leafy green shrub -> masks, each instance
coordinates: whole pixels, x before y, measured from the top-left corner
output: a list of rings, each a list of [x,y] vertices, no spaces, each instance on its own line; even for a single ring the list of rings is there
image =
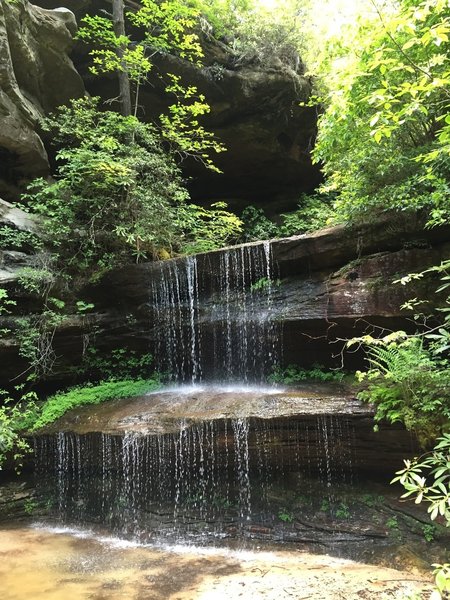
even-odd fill
[[[94,346],[89,346],[84,353],[82,365],[77,370],[78,374],[88,377],[91,383],[103,380],[114,381],[120,380],[143,379],[145,380],[149,374],[153,358],[151,354],[147,353],[142,354],[126,347],[121,347],[113,349],[106,354],[102,352]]]
[[[440,596],[443,600],[449,597],[450,593],[450,563],[443,564],[436,564],[432,565],[435,567],[433,573],[435,576],[435,583]]]
[[[2,225],[0,228],[0,249],[5,249],[19,251],[36,251],[42,249],[42,242],[37,235],[31,232],[16,229],[16,228],[6,225]]]
[[[340,502],[338,506],[335,511],[335,514],[336,518],[341,519],[349,519],[350,517],[350,507],[344,502]]]
[[[331,205],[330,196],[322,195],[314,195],[310,196],[303,194],[300,199],[297,211],[281,214],[279,218],[280,223],[276,224],[266,217],[263,209],[252,206],[246,207],[242,213],[243,230],[242,241],[253,241],[283,237],[314,232],[338,221],[338,217]]]
[[[325,512],[325,513],[329,511],[331,507],[329,499],[325,498],[323,499],[322,499],[319,510],[321,512]]]
[[[450,434],[444,434],[437,442],[432,450],[412,460],[404,460],[405,465],[404,469],[398,471],[391,483],[399,482],[407,491],[401,497],[405,498],[415,496],[415,503],[425,502],[429,505],[428,510],[431,520],[435,520],[439,515],[444,518],[448,527],[450,527]]]
[[[10,299],[9,296],[8,291],[4,288],[0,288],[0,315],[4,314],[8,314],[10,312],[9,308],[12,307],[11,308],[16,305],[16,301]]]
[[[286,213],[281,215],[282,222],[279,226],[277,232],[277,237],[289,236],[314,232],[331,224],[336,222],[337,218],[336,214],[330,203],[329,198],[319,195],[315,195],[311,196],[303,195],[299,203],[297,210],[291,213]]]
[[[69,107],[61,107],[58,112],[45,120],[43,127],[52,132],[54,142],[63,148],[56,153],[59,166],[54,183],[37,179],[30,187],[26,200],[30,209],[42,217],[46,241],[54,252],[59,253],[67,271],[78,273],[92,268],[99,263],[107,269],[111,266],[111,257],[117,265],[124,260],[137,259],[155,252],[161,247],[171,248],[178,233],[175,228],[176,207],[186,200],[187,194],[182,185],[179,172],[172,158],[163,151],[157,134],[152,126],[141,123],[133,117],[124,117],[110,111],[100,111],[98,98],[73,100]]]
[[[271,220],[267,218],[262,208],[249,205],[242,211],[241,220],[243,224],[242,228],[241,241],[243,242],[247,242],[271,239],[278,236],[278,228]]]
[[[192,204],[185,204],[179,207],[176,218],[180,232],[179,245],[179,250],[184,254],[191,254],[201,252],[206,252],[220,248],[228,244],[236,242],[240,234],[242,225],[241,220],[235,215],[226,210],[227,204],[223,202],[216,202],[208,209]]]
[[[53,339],[57,329],[64,321],[66,317],[59,311],[50,308],[46,303],[43,310],[39,313],[21,317],[16,320],[17,327],[16,334],[20,344],[19,355],[27,360],[28,364],[26,371],[28,381],[42,379],[51,372],[57,357],[53,348]]]
[[[201,13],[200,25],[203,31],[209,35],[211,34],[217,39],[222,39],[228,37],[233,32],[240,21],[245,18],[245,14],[253,8],[255,3],[254,0],[192,0],[192,5]]]
[[[166,254],[217,247],[238,234],[240,229],[240,219],[227,211],[224,203],[217,203],[210,211],[187,202],[188,196],[174,158],[163,146],[161,135],[153,125],[143,123],[133,116],[125,117],[111,111],[102,111],[99,107],[99,98],[83,98],[71,102],[70,106],[59,108],[57,113],[44,120],[43,127],[52,133],[53,141],[62,148],[57,153],[58,168],[55,181],[35,180],[24,198],[29,209],[41,216],[46,242],[54,253],[59,256],[59,268],[73,277],[89,277],[124,263],[159,256],[162,251]]]
[[[234,66],[251,63],[268,66],[274,65],[278,66],[282,65],[297,71],[304,68],[299,58],[299,52],[304,44],[304,29],[301,25],[300,5],[296,2],[285,2],[282,10],[270,10],[255,2],[250,10],[243,11],[239,20],[235,23],[231,34],[232,38],[230,45],[234,55]]]
[[[35,419],[37,414],[37,395],[33,392],[29,392],[23,393],[20,385],[16,389],[19,395],[18,401],[5,390],[0,390],[0,396],[3,405],[0,408],[0,471],[8,455],[11,455],[15,464],[16,470],[20,470],[24,456],[32,451],[27,440],[23,437],[23,433]]]
[[[376,408],[375,421],[401,422],[410,430],[416,433],[421,443],[425,445],[446,429],[450,421],[450,366],[447,360],[436,358],[430,348],[425,347],[423,338],[416,336],[409,337],[403,332],[396,332],[377,340],[367,336],[358,339],[367,345],[367,355],[370,368],[366,373],[357,372],[360,381],[367,380],[368,386],[358,396],[363,400],[375,404]],[[353,344],[357,340],[352,340],[349,345]]]
[[[269,377],[269,381],[273,383],[292,384],[307,380],[315,380],[325,382],[327,381],[342,382],[345,376],[345,374],[341,371],[332,371],[326,370],[320,365],[315,365],[310,369],[305,369],[296,365],[290,365],[285,368],[276,368],[273,373]]]
[[[346,221],[362,220],[386,211],[425,213],[431,226],[449,220],[448,186],[450,166],[449,72],[446,65],[450,42],[449,37],[450,8],[447,1],[416,0],[397,3],[394,10],[378,19],[360,22],[355,34],[349,31],[346,39],[330,45],[330,51],[322,66],[329,71],[323,74],[325,81],[331,82],[331,89],[323,97],[326,108],[319,120],[319,133],[314,152],[315,161],[323,163],[327,188],[339,193],[335,208]]]
[[[47,291],[50,290],[55,279],[55,274],[50,265],[47,267],[23,267],[18,273],[18,282],[25,291],[30,294],[40,296],[45,296]]]
[[[384,500],[384,496],[380,495],[369,494],[365,494],[361,496],[361,501],[366,505],[369,507],[374,507],[383,504]]]
[[[399,527],[399,525],[397,517],[393,516],[394,517],[389,517],[386,522],[386,527],[392,531],[398,531]]]
[[[269,290],[273,287],[279,287],[282,283],[280,279],[276,279],[272,280],[267,277],[262,277],[252,284],[251,283],[250,290],[253,292],[261,292]]]
[[[422,529],[423,535],[426,542],[431,543],[435,538],[436,532],[436,528],[434,525],[430,524],[423,524]]]
[[[294,515],[289,511],[285,509],[281,509],[278,513],[278,517],[282,522],[287,523],[292,523],[294,520]]]
[[[156,378],[154,379],[126,380],[122,381],[105,381],[100,384],[92,386],[75,387],[69,390],[57,393],[46,400],[41,410],[39,415],[33,424],[31,430],[35,431],[53,422],[62,416],[66,412],[71,409],[81,406],[88,405],[96,405],[108,400],[142,395],[152,390],[160,388],[160,381]]]
[[[269,7],[256,0],[192,0],[192,4],[201,13],[200,26],[207,37],[213,36],[228,46],[228,52],[231,57],[229,65],[233,67],[251,63],[264,66],[288,67],[296,71],[304,69],[297,53],[305,46],[305,23],[307,6],[294,0],[287,0]]]
[[[422,502],[429,504],[427,510],[432,521],[440,517],[444,519],[446,526],[450,528],[450,434],[446,434],[438,438],[433,449],[419,457],[416,457],[412,460],[404,460],[405,467],[396,472],[396,476],[390,483],[400,483],[406,491],[401,498],[414,497],[416,505]],[[446,598],[450,592],[450,564],[434,564],[435,584],[441,598]],[[423,531],[426,541],[430,542],[434,539],[436,528],[433,524],[423,526]]]

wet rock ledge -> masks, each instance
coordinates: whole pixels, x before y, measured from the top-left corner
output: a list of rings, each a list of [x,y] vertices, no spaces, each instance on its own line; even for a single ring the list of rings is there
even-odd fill
[[[352,455],[353,468],[357,470],[384,473],[400,468],[404,457],[414,452],[415,444],[409,433],[400,427],[382,426],[377,434],[373,430],[373,407],[360,402],[345,388],[335,384],[306,385],[293,389],[261,388],[232,388],[197,386],[168,389],[138,397],[109,401],[97,406],[86,406],[71,410],[58,420],[39,431],[38,436],[51,436],[61,432],[84,436],[88,435],[131,436],[179,436],[183,431],[207,427],[215,432],[215,442],[219,451],[232,452],[235,444],[233,423],[240,421],[248,428],[248,444],[251,456],[257,457],[262,438],[270,437],[270,454],[274,463],[286,464],[310,461],[312,451],[315,459],[331,451],[336,462],[346,461],[349,457],[339,451],[339,444],[344,445]]]

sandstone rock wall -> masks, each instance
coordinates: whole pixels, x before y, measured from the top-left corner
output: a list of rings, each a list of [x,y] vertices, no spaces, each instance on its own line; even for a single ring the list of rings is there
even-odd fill
[[[308,366],[314,363],[338,367],[343,359],[347,368],[361,368],[362,354],[348,353],[341,355],[346,339],[368,332],[377,332],[381,328],[414,330],[416,326],[410,314],[400,309],[403,303],[414,297],[427,299],[430,307],[444,298],[434,293],[438,283],[436,278],[426,278],[414,285],[404,286],[392,283],[406,274],[423,270],[450,257],[450,229],[421,230],[418,222],[404,220],[402,224],[392,219],[371,226],[349,229],[339,227],[323,230],[315,234],[274,240],[271,245],[274,272],[281,282],[272,291],[272,317],[281,329],[283,362]],[[90,290],[95,302],[106,309],[105,298],[116,298],[116,306],[134,316],[134,340],[153,347],[156,333],[151,324],[151,309],[148,304],[150,283],[159,268],[157,262],[131,266],[110,274],[104,279],[102,288]],[[221,251],[197,256],[197,268],[202,277],[215,276],[219,268]],[[206,292],[200,296],[200,306],[217,301]],[[204,341],[208,339],[208,325],[202,322]],[[139,332],[139,323],[146,324]],[[264,310],[264,298],[260,309]]]
[[[72,37],[76,29],[75,17],[67,9],[45,10],[24,0],[18,0],[14,2],[4,1],[0,4],[0,112],[1,116],[0,139],[0,194],[7,199],[16,199],[19,191],[23,191],[27,182],[35,177],[47,175],[49,168],[47,154],[39,132],[39,119],[58,106],[66,103],[70,98],[81,96],[84,92],[83,82],[68,56],[72,43]]]
[[[414,297],[425,298],[438,304],[443,298],[433,292],[439,284],[439,278],[426,278],[411,287],[392,283],[410,272],[419,271],[450,257],[450,232],[448,228],[422,231],[416,222],[395,223],[391,221],[352,231],[341,227],[324,230],[315,234],[272,241],[273,269],[281,283],[272,289],[272,317],[280,327],[283,362],[308,366],[316,362],[330,366],[340,366],[342,359],[347,368],[361,368],[361,353],[341,353],[346,339],[366,332],[381,331],[377,328],[414,330],[416,323],[400,307],[405,301]],[[158,275],[159,263],[145,263],[125,267],[110,273],[100,283],[85,289],[81,294],[82,299],[96,304],[90,315],[75,314],[67,316],[55,333],[54,344],[57,359],[52,379],[62,385],[74,381],[70,368],[80,363],[83,349],[88,341],[106,354],[112,349],[126,346],[137,351],[148,352],[154,349],[158,333],[153,320],[153,311],[149,303],[149,291],[152,279]],[[20,264],[14,266],[11,262],[14,257],[3,255],[2,276],[11,298],[17,300],[17,306],[11,309],[13,314],[0,316],[0,327],[7,327],[14,333],[7,339],[3,339],[0,352],[4,385],[23,371],[25,365],[18,355],[18,340],[14,335],[19,315],[36,310],[36,298],[27,298],[17,285],[17,268],[33,258],[20,255],[15,257]],[[204,277],[216,275],[221,255],[220,251],[197,256],[197,267]],[[199,299],[201,307],[207,307],[215,301],[205,290]],[[209,335],[208,323],[201,323],[205,344]]]
[[[209,202],[223,199],[238,211],[248,204],[262,206],[270,213],[277,213],[295,208],[302,192],[312,192],[322,180],[319,166],[312,164],[311,155],[317,131],[317,115],[315,109],[299,106],[311,96],[312,88],[310,80],[287,65],[265,66],[251,64],[233,65],[231,54],[216,43],[205,44],[205,66],[199,69],[174,58],[160,56],[157,60],[157,70],[173,72],[192,81],[205,96],[212,112],[205,118],[205,123],[226,146],[227,151],[215,156],[214,161],[222,171],[221,175],[206,170],[193,160],[182,165],[188,178],[188,187],[196,201]],[[155,80],[143,90],[142,101],[146,115],[157,115],[166,109],[160,100],[164,97],[160,82]]]

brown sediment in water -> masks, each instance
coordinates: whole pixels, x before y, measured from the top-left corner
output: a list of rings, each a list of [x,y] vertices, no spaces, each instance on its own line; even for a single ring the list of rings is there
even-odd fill
[[[20,527],[0,530],[0,599],[5,600],[242,600],[312,600],[341,599],[350,600],[395,598],[402,599],[409,594],[429,592],[431,586],[423,575],[349,561],[337,558],[294,551],[260,552],[232,552],[220,549],[121,547],[94,537],[79,537],[66,533],[56,533],[51,530]]]

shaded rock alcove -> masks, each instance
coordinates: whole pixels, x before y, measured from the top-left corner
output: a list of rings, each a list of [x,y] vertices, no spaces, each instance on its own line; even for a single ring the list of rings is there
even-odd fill
[[[163,90],[168,83],[159,74],[170,72],[197,86],[200,93],[205,95],[212,111],[203,121],[227,147],[227,151],[217,156],[215,161],[223,173],[219,174],[208,171],[193,160],[184,161],[181,165],[194,201],[209,203],[220,200],[227,200],[233,209],[240,210],[249,203],[265,206],[271,213],[294,208],[300,193],[312,191],[321,180],[320,169],[311,162],[310,152],[315,139],[317,115],[314,109],[299,105],[311,95],[311,82],[303,75],[301,61],[294,68],[278,61],[265,65],[246,63],[238,64],[231,48],[207,35],[203,41],[205,52],[204,66],[200,68],[171,55],[157,55],[153,57],[156,75],[140,91],[140,113],[145,120],[156,122],[172,101]],[[7,200],[16,200],[31,179],[49,174],[48,143],[39,126],[39,120],[57,107],[83,95],[85,90],[106,100],[118,97],[117,83],[114,77],[93,77],[89,72],[87,50],[79,41],[71,54],[77,23],[71,9],[75,11],[78,21],[88,12],[94,13],[111,10],[108,1],[62,3],[41,1],[37,7],[26,0],[3,2],[0,12],[0,55],[2,59],[0,78],[0,105],[6,118],[0,136],[0,194]]]
[[[205,55],[203,68],[169,55],[157,55],[153,58],[158,76],[152,76],[140,91],[140,113],[144,120],[157,123],[160,114],[165,113],[173,98],[164,91],[169,80],[160,74],[173,73],[198,88],[199,93],[204,95],[212,110],[201,121],[226,148],[225,152],[212,155],[214,163],[223,173],[208,171],[200,162],[187,158],[180,165],[193,201],[207,204],[217,201],[226,201],[232,210],[239,212],[250,203],[264,208],[272,215],[295,208],[302,192],[312,192],[322,180],[320,168],[312,163],[311,154],[317,131],[317,114],[314,108],[301,106],[312,94],[311,80],[287,65],[260,65],[250,64],[234,65],[231,50],[219,42],[211,39],[203,41]],[[115,80],[111,78],[93,78],[87,71],[89,60],[84,54],[75,54],[74,59],[89,92],[104,99],[117,97],[118,93]]]

